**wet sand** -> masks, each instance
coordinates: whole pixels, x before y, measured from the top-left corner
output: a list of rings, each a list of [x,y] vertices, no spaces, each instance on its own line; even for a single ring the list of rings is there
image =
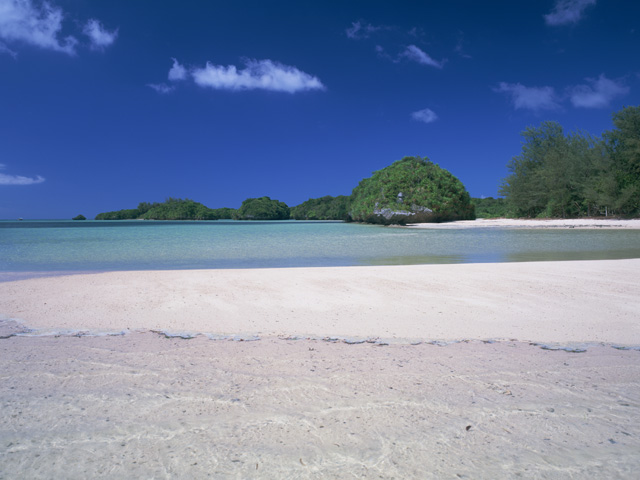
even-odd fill
[[[584,353],[545,350],[525,343],[459,343],[446,346],[425,345],[352,345],[322,341],[269,339],[253,342],[169,339],[148,332],[119,337],[14,337],[0,341],[0,399],[0,478],[426,478],[634,478],[640,465],[640,352],[595,346]]]
[[[0,284],[0,393],[0,478],[489,478],[634,478],[640,466],[640,317],[639,259],[585,262],[163,272],[119,272],[31,279]]]

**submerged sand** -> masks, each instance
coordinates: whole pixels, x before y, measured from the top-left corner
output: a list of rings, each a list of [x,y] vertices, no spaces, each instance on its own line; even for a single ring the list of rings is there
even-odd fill
[[[481,478],[634,478],[640,466],[640,291],[640,259],[604,261],[290,269],[124,272],[61,276],[0,283],[0,397],[0,478]]]
[[[147,332],[120,337],[36,338],[14,337],[0,341],[0,478],[159,478],[270,478],[416,478],[427,479],[454,478],[493,479],[530,478],[634,478],[640,466],[640,352],[594,346],[584,353],[549,351],[523,343],[461,343],[445,346],[423,345],[351,345],[321,341],[268,339],[254,342],[167,339]]]

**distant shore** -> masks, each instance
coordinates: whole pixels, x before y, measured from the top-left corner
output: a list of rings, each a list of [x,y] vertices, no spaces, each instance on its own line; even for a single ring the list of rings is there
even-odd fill
[[[444,229],[453,228],[523,228],[588,229],[640,229],[640,219],[593,219],[589,218],[581,219],[510,219],[506,218],[488,219],[479,218],[475,220],[470,220],[441,223],[425,223],[408,225],[409,228]]]

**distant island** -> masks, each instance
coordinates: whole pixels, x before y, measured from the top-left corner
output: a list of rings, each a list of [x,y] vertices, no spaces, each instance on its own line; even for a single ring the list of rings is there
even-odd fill
[[[499,192],[502,198],[471,198],[460,180],[425,157],[406,157],[362,180],[348,196],[326,196],[308,200],[294,207],[268,197],[246,199],[238,209],[228,208],[212,209],[192,200],[169,198],[164,203],[140,203],[137,208],[101,213],[96,216],[96,220],[146,219],[151,220],[218,220],[225,219],[248,220],[336,220],[383,224],[400,224],[504,217],[509,218],[635,217],[640,216],[640,106],[624,108],[613,114],[614,129],[606,132],[599,138],[581,132],[566,135],[558,122],[544,122],[538,127],[530,127],[522,132],[523,142],[521,154],[512,158],[507,167],[510,173],[502,182]]]
[[[475,218],[474,207],[466,190],[460,181],[450,173],[425,158],[417,157],[406,157],[375,173],[372,177],[362,180],[350,196],[327,196],[316,199],[310,199],[297,206],[291,208],[284,203],[266,196],[246,199],[238,209],[226,208],[213,209],[189,199],[168,198],[164,203],[140,203],[137,208],[106,212],[96,215],[95,220],[219,220],[224,219],[247,220],[337,220],[384,224],[405,224],[409,222],[443,221]]]
[[[231,219],[235,209],[229,208],[225,208],[211,209],[202,204],[189,199],[184,199],[168,198],[165,202],[159,203],[153,203],[143,202],[139,204],[137,208],[106,212],[98,214],[95,218],[97,220],[131,220],[135,219],[154,220],[210,220]]]

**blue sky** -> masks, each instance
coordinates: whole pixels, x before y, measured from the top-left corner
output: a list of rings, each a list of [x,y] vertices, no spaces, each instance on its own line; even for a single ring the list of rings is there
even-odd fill
[[[403,1],[220,1],[0,0],[0,218],[69,218],[81,212],[91,218],[101,211],[135,207],[141,201],[162,201],[167,197],[190,198],[212,207],[238,207],[246,197],[270,196],[291,206],[322,195],[348,195],[361,179],[407,155],[426,156],[458,177],[473,196],[496,196],[509,159],[520,152],[520,131],[548,119],[560,122],[567,131],[582,130],[598,135],[612,127],[610,114],[626,105],[640,105],[640,2],[619,0]]]

